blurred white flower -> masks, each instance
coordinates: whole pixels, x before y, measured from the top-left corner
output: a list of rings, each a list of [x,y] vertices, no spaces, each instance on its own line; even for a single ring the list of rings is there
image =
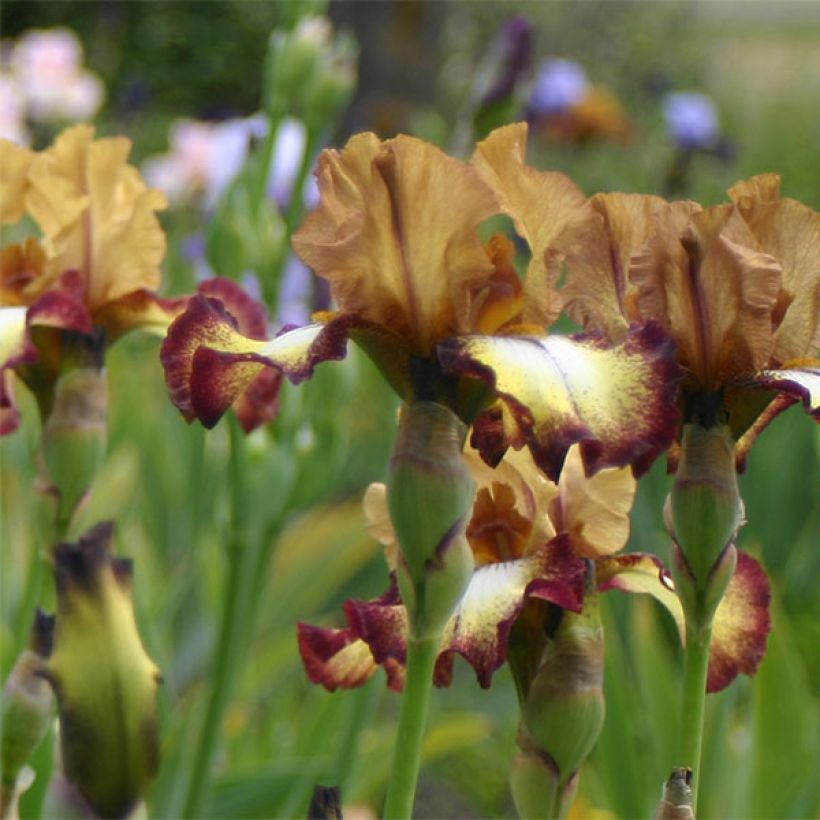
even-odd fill
[[[529,105],[532,112],[538,115],[560,114],[580,102],[590,87],[584,67],[573,61],[555,58],[542,61],[539,65],[531,92]]]
[[[663,110],[668,135],[680,147],[687,150],[698,149],[712,149],[720,140],[720,131],[716,107],[711,98],[701,92],[675,92],[667,95],[663,104]]]
[[[13,47],[10,60],[12,72],[20,86],[26,105],[28,115],[34,122],[71,121],[90,119],[95,115],[102,103],[104,96],[103,84],[97,75],[82,67],[83,54],[80,42],[73,32],[63,27],[44,30],[31,30],[23,34]]]
[[[170,132],[170,152],[149,158],[143,165],[143,173],[149,185],[163,190],[172,202],[178,203],[191,196],[202,198],[206,208],[212,208],[246,161],[252,137],[258,133],[259,123],[253,119],[238,118],[215,123],[190,120],[178,120],[172,126]]]
[[[24,123],[25,105],[21,89],[18,84],[10,74],[0,73],[0,137],[21,145],[30,145],[30,135]]]

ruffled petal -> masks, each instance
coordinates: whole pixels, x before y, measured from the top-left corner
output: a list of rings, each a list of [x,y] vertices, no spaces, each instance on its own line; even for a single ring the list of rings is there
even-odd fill
[[[39,285],[41,292],[66,270],[73,269],[81,273],[84,283],[84,302],[92,310],[141,288],[156,290],[161,278],[159,266],[166,250],[166,239],[155,213],[167,204],[161,192],[147,188],[135,168],[126,164],[131,142],[124,138],[94,140],[94,128],[88,125],[77,125],[62,132],[51,148],[36,155],[29,168],[25,207],[42,229],[48,259],[45,273]]]
[[[768,634],[771,629],[769,607],[771,595],[768,579],[760,564],[748,554],[738,551],[738,561],[736,571],[716,612],[714,621],[707,688],[707,692],[717,692],[729,685],[741,672],[749,676],[753,675],[765,654]]]
[[[579,447],[575,444],[569,450],[560,475],[559,484],[560,496],[551,504],[551,515],[557,531],[570,533],[575,551],[579,556],[592,559],[620,551],[628,541],[630,526],[629,514],[635,497],[636,482],[630,470],[626,468],[602,470],[589,478],[585,472]]]
[[[771,627],[769,611],[770,593],[768,579],[757,561],[744,552],[738,551],[737,569],[714,616],[707,687],[707,692],[717,692],[729,685],[740,673],[753,675],[765,653],[767,637]],[[617,589],[629,592],[651,594],[668,610],[675,620],[682,642],[685,634],[683,611],[668,572],[656,557],[648,554],[628,554],[607,557],[595,562],[600,590]]]
[[[568,256],[567,263],[569,270],[561,295],[563,306],[569,316],[588,330],[603,332],[608,339],[619,340],[626,336],[630,321],[638,318],[633,305],[634,295],[630,275],[632,260],[654,233],[656,226],[653,216],[667,205],[660,197],[638,194],[604,193],[595,195],[588,203],[596,218],[590,222],[584,241],[577,244]]]
[[[356,636],[351,628],[335,629],[317,627],[300,622],[297,626],[299,650],[308,676],[312,683],[322,686],[332,692],[339,688],[346,689],[357,688],[367,682],[378,668],[368,644]],[[403,684],[402,668],[394,662],[385,665],[390,690],[400,691]]]
[[[524,285],[525,301],[523,321],[547,327],[555,321],[561,308],[555,285],[561,273],[561,264],[566,252],[584,238],[593,215],[580,188],[563,173],[539,171],[525,164],[527,123],[520,123],[497,129],[478,145],[471,161],[498,198],[501,207],[514,221],[517,233],[527,241],[532,253]]]
[[[554,336],[545,338],[468,336],[439,344],[439,357],[446,370],[483,379],[500,395],[508,410],[510,424],[485,428],[476,424],[473,441],[487,458],[496,461],[506,446],[529,446],[537,463],[554,480],[558,479],[567,449],[578,441],[588,474],[607,466],[632,465],[637,476],[673,441],[678,419],[675,403],[678,373],[671,343],[655,324],[633,329],[623,343],[612,347],[597,339]],[[491,442],[482,442],[482,432],[487,433]]]
[[[21,219],[25,212],[25,195],[28,185],[28,171],[36,155],[31,150],[5,139],[0,139],[0,223],[14,223]]]
[[[238,330],[239,322],[221,300],[200,293],[191,298],[185,311],[171,325],[160,352],[171,399],[188,421],[198,418],[206,427],[212,427],[267,367],[272,367],[296,384],[310,377],[316,365],[325,360],[343,358],[345,354],[347,327],[343,321],[331,321],[328,325],[316,324],[285,331],[271,340],[250,338]]]
[[[782,269],[782,290],[772,319],[776,327],[774,348],[772,358],[776,365],[795,359],[820,355],[820,213],[798,201],[790,199],[775,200],[757,199],[773,192],[759,191],[754,199],[749,192],[739,197],[739,207],[746,223],[763,251],[776,259]]]
[[[631,277],[638,289],[636,304],[641,319],[659,321],[677,342],[680,363],[692,373],[700,388],[708,391],[715,390],[732,377],[755,372],[768,364],[774,347],[772,315],[781,288],[782,270],[774,258],[758,250],[756,241],[736,209],[730,205],[717,206],[706,210],[696,210],[692,203],[674,203],[655,215],[657,231],[632,263]]]
[[[292,238],[297,253],[318,275],[329,280],[340,310],[382,325],[408,340],[415,353],[429,356],[436,342],[446,335],[467,331],[470,295],[495,270],[477,232],[479,223],[496,211],[494,197],[473,168],[422,141],[404,135],[383,143],[373,134],[354,135],[343,151],[325,150],[319,158],[317,174],[321,196],[319,205]]]
[[[484,565],[476,569],[460,603],[444,631],[435,673],[435,684],[445,687],[451,683],[454,654],[461,654],[474,668],[480,685],[485,688],[490,686],[492,675],[506,660],[509,633],[513,623],[529,597],[539,598],[576,612],[581,611],[585,571],[585,565],[575,554],[568,536],[563,533],[520,559]]]

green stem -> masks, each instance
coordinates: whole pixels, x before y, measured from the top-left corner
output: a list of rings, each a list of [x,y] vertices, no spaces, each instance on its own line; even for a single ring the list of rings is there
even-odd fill
[[[194,818],[202,815],[201,809],[207,793],[211,764],[224,714],[228,705],[243,643],[244,611],[247,592],[254,577],[246,570],[254,554],[245,542],[246,495],[244,491],[245,447],[244,435],[235,417],[230,415],[230,437],[229,481],[231,492],[231,535],[226,547],[229,575],[212,678],[212,685],[202,732],[200,736],[187,793],[183,816]]]
[[[693,771],[692,783],[693,809],[697,815],[697,799],[701,770],[701,756],[703,736],[707,678],[712,630],[711,623],[707,629],[696,630],[687,625],[687,633],[684,664],[683,714],[680,755],[680,760]]]
[[[416,787],[420,766],[422,744],[432,685],[433,672],[438,651],[438,640],[427,639],[423,641],[409,641],[407,654],[406,675],[393,762],[384,815],[387,820],[402,820],[411,818]]]

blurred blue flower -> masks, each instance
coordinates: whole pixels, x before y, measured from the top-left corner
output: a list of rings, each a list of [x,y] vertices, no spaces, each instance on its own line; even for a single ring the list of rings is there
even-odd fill
[[[569,60],[553,58],[542,61],[538,68],[530,97],[529,108],[533,115],[540,116],[562,113],[583,99],[588,89],[589,84],[585,70],[580,64]]]
[[[663,106],[663,111],[669,137],[683,150],[712,150],[721,138],[716,106],[709,96],[699,92],[677,92],[666,95]]]

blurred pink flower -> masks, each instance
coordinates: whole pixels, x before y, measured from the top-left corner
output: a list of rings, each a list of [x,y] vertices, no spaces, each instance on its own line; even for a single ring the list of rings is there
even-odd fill
[[[178,203],[189,197],[203,197],[206,208],[213,206],[246,161],[251,139],[259,125],[253,119],[227,119],[221,122],[207,122],[185,119],[176,121],[170,129],[170,152],[152,157],[143,164],[143,173],[149,184],[162,190],[172,202]]]
[[[0,138],[6,139],[19,145],[30,145],[30,135],[24,123],[24,100],[21,88],[14,78],[10,74],[2,73],[0,77]]]
[[[35,121],[78,121],[92,118],[101,106],[104,96],[103,84],[97,75],[82,67],[83,54],[80,42],[73,32],[64,27],[45,30],[34,29],[24,33],[13,47],[11,55],[11,69],[21,88],[29,117]]]

